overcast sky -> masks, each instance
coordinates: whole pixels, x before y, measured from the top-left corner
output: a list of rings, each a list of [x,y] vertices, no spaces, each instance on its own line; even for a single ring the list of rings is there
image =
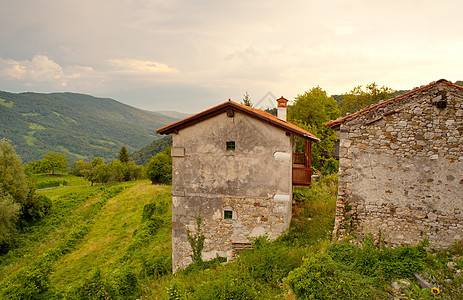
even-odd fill
[[[15,92],[33,91],[38,92],[72,91],[102,97],[110,97],[127,104],[147,110],[172,110],[194,113],[230,99],[240,102],[247,90],[253,102],[265,107],[272,96],[284,96],[291,100],[298,94],[318,85],[331,95],[347,92],[357,85],[374,82],[395,89],[409,89],[443,78],[453,81],[463,80],[463,1],[451,0],[349,0],[262,1],[178,0],[0,0],[0,90]]]

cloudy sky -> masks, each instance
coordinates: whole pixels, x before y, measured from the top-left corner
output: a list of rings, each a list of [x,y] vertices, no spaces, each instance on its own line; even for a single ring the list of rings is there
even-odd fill
[[[357,85],[374,82],[396,89],[409,89],[443,78],[453,81],[463,80],[463,17],[463,0],[381,0],[329,0],[247,1],[193,0],[0,0],[0,90],[15,92],[31,91],[38,92],[72,91],[102,97],[110,97],[133,106],[148,110],[172,110],[193,113],[230,99],[240,102],[247,90],[253,102],[265,107],[272,96],[284,96],[289,99],[317,85],[333,95],[347,92]]]

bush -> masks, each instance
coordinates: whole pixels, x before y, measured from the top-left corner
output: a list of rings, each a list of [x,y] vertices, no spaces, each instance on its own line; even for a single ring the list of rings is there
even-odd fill
[[[303,250],[301,249],[288,247],[279,243],[271,242],[265,237],[260,237],[254,241],[254,249],[251,251],[244,251],[239,257],[238,261],[254,279],[259,280],[275,288],[280,284],[283,278],[287,276],[290,271],[300,266],[302,263]]]
[[[40,182],[35,184],[36,188],[39,189],[47,188],[52,187],[65,186],[67,185],[67,181],[65,180],[52,180],[50,181]]]
[[[49,289],[49,276],[51,272],[51,266],[47,261],[30,268],[23,268],[11,278],[7,278],[8,282],[3,282],[2,286],[5,287],[1,290],[0,294],[7,298],[4,299],[43,299],[41,295]]]
[[[325,160],[323,166],[321,170],[322,175],[329,175],[334,173],[338,173],[339,167],[339,161],[333,158],[329,158]]]
[[[27,223],[32,223],[44,217],[50,210],[52,206],[52,202],[47,196],[35,193],[32,189],[27,197],[26,202],[22,204],[21,211],[21,223],[23,226],[29,224]]]
[[[145,271],[146,275],[156,277],[168,274],[171,272],[172,268],[172,258],[169,252],[164,254],[158,254],[142,261],[144,271]]]
[[[423,244],[414,247],[406,246],[395,248],[389,248],[383,247],[379,248],[374,245],[373,238],[369,237],[359,246],[345,242],[333,244],[328,251],[334,260],[347,266],[362,275],[387,279],[402,278],[407,278],[414,279],[414,272],[420,272],[423,268],[423,263],[426,258],[426,251]]]
[[[298,298],[305,299],[372,299],[374,294],[372,287],[365,278],[354,272],[350,271],[342,265],[337,263],[327,254],[321,253],[308,258],[301,267],[291,271],[285,281],[291,288]]]

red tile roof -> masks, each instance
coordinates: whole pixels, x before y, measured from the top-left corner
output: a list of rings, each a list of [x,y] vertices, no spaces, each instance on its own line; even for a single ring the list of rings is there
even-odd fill
[[[402,98],[413,94],[417,92],[430,87],[442,83],[454,87],[456,87],[463,90],[463,87],[454,84],[444,79],[436,81],[424,86],[415,89],[408,92],[404,94],[388,100],[383,101],[377,104],[372,105],[356,112],[329,122],[324,126],[333,127],[339,125],[357,118],[362,114],[368,111],[373,110],[380,107],[385,106],[390,103]]]
[[[293,133],[297,136],[309,139],[317,142],[321,140],[309,132],[293,124],[279,119],[275,116],[259,109],[249,107],[229,100],[229,101],[223,103],[199,113],[156,130],[157,134],[169,134],[180,129],[187,127],[224,112],[230,108],[237,111],[286,131]]]

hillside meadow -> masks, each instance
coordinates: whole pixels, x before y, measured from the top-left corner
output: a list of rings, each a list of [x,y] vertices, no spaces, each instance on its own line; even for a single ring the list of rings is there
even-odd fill
[[[241,253],[235,262],[222,264],[219,260],[193,265],[173,276],[171,272],[171,186],[152,185],[148,180],[102,186],[92,186],[84,179],[69,175],[35,175],[36,182],[65,180],[65,186],[38,191],[52,199],[52,208],[47,216],[31,226],[22,229],[14,249],[0,257],[0,299],[395,299],[463,299],[461,270],[463,265],[461,244],[447,251],[433,251],[424,243],[415,247],[402,247],[394,249],[374,245],[372,240],[332,243],[330,239],[334,218],[337,185],[335,174],[323,177],[310,188],[296,188],[294,192],[295,202],[292,226],[285,235],[272,242],[263,237],[253,241],[254,249]],[[414,278],[414,272],[427,275],[437,294],[433,296],[429,289],[420,289]],[[400,288],[394,289],[390,284],[402,278]]]

